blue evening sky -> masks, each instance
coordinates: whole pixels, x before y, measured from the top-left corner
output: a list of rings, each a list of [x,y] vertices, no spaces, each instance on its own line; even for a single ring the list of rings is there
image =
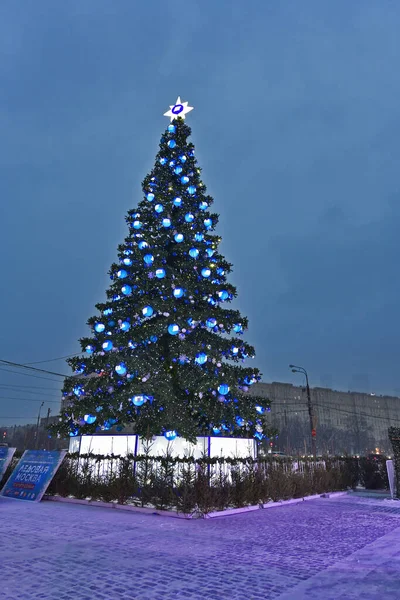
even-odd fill
[[[387,0],[222,1],[204,0],[135,2],[131,0],[3,0],[0,9],[0,234],[1,296],[0,359],[21,362],[42,361],[78,352],[78,338],[88,332],[85,324],[108,285],[107,271],[126,232],[124,216],[141,198],[141,181],[152,166],[167,119],[163,115],[178,94],[196,108],[188,117],[203,177],[220,215],[219,233],[223,236],[222,250],[234,266],[232,280],[239,290],[238,308],[251,319],[247,340],[254,345],[264,380],[302,382],[287,369],[290,361],[308,368],[311,384],[392,394],[399,393],[399,323],[400,193],[399,186],[400,80],[398,74],[400,54],[400,3]],[[59,399],[59,377],[49,380],[13,374],[0,367],[0,424],[21,423],[37,415],[39,401]],[[67,374],[63,360],[36,366]],[[56,402],[44,406],[57,411]]]

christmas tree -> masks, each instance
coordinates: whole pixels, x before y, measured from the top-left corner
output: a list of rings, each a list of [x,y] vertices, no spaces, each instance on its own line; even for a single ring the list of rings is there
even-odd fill
[[[179,435],[193,442],[198,435],[227,435],[235,437],[254,437],[260,441],[267,436],[263,415],[269,409],[269,401],[249,394],[249,387],[260,379],[259,370],[239,364],[254,355],[254,349],[240,338],[249,323],[238,311],[226,307],[236,296],[236,289],[226,279],[232,268],[218,250],[221,239],[213,232],[218,222],[218,215],[209,211],[214,201],[206,192],[195,156],[193,143],[187,141],[192,132],[185,122],[185,114],[193,109],[179,99],[166,114],[171,122],[162,136],[154,167],[142,184],[144,197],[136,209],[129,211],[126,220],[129,230],[124,242],[118,248],[118,263],[113,264],[109,272],[111,281],[106,302],[97,304],[98,314],[88,319],[91,335],[80,340],[83,356],[68,359],[75,374],[65,380],[64,390],[69,403],[56,428],[59,435],[80,435],[132,424],[136,433],[146,437],[163,434],[170,440]]]

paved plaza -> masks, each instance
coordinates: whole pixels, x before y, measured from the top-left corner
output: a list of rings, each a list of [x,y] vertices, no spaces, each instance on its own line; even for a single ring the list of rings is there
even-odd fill
[[[334,600],[383,600],[400,599],[400,503],[345,495],[208,520],[185,520],[95,507],[48,502],[44,501],[38,504],[0,498],[0,596],[2,600],[40,599],[45,600],[198,600],[265,600],[269,599],[292,600],[313,599]]]

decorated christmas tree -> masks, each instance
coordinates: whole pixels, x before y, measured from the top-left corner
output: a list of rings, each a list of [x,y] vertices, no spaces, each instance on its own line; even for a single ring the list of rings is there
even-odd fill
[[[107,301],[96,305],[98,313],[89,319],[90,335],[80,340],[83,355],[67,360],[75,374],[65,380],[64,393],[68,401],[56,430],[61,435],[82,435],[115,428],[120,431],[129,423],[140,436],[164,435],[170,441],[178,435],[194,442],[198,435],[225,435],[235,437],[254,437],[260,441],[268,436],[263,415],[269,408],[269,400],[249,394],[249,387],[260,379],[259,370],[240,364],[254,357],[254,349],[240,338],[247,327],[247,319],[228,305],[236,296],[236,288],[227,281],[232,267],[219,252],[220,237],[213,232],[218,222],[218,215],[210,211],[214,200],[207,194],[195,156],[194,145],[188,141],[191,131],[183,119],[192,108],[179,99],[165,114],[171,122],[162,136],[154,167],[141,184],[144,196],[137,208],[127,214],[128,235],[118,249],[118,260],[109,271],[111,284],[107,292]]]

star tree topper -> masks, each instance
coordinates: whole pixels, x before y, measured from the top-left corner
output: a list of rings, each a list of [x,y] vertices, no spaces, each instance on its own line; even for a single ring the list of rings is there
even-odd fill
[[[188,102],[182,102],[180,97],[178,97],[175,105],[170,105],[170,110],[165,113],[164,112],[164,116],[170,117],[171,123],[175,119],[179,117],[185,119],[185,115],[193,109],[193,107],[188,106]]]

